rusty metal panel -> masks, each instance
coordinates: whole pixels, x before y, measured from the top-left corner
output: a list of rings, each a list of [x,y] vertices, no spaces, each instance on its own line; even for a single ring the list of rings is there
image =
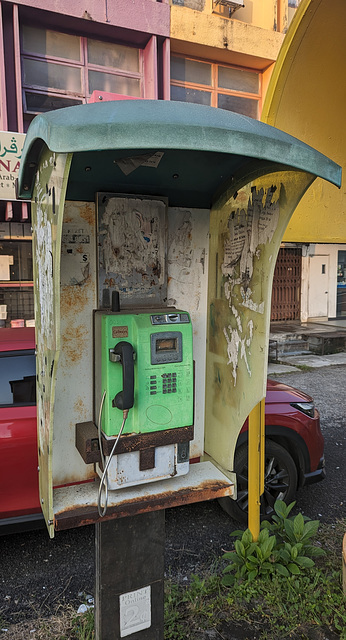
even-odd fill
[[[163,431],[151,432],[139,434],[134,433],[121,436],[118,443],[116,453],[119,454],[165,446],[178,443],[188,443],[193,437],[194,430],[193,425],[174,429],[170,429]],[[76,446],[85,463],[88,464],[101,461],[99,450],[98,430],[94,422],[76,423]],[[110,456],[114,443],[114,439],[107,439],[102,432],[101,436],[102,442],[102,448],[105,456]]]
[[[106,308],[111,306],[110,293],[116,289],[120,294],[120,304],[133,307],[142,305],[151,306],[159,305],[165,302],[167,289],[166,246],[166,203],[161,200],[129,196],[123,197],[112,194],[97,193],[99,292],[99,307]]]
[[[85,465],[75,446],[75,424],[93,420],[93,310],[97,305],[96,267],[95,208],[94,203],[74,202],[65,202],[62,230],[60,286],[60,302],[61,352],[57,370],[57,381],[54,414],[54,435],[53,470],[54,486],[95,477],[93,467]]]
[[[295,248],[283,247],[279,250],[274,273],[272,294],[271,317],[272,321],[300,320],[301,284],[302,253],[301,248]]]
[[[39,479],[41,504],[50,535],[53,535],[52,523],[53,518],[52,467],[53,418],[57,365],[60,352],[60,249],[62,222],[62,214],[67,182],[71,161],[71,155],[54,153],[45,148],[42,153],[34,187],[34,200],[32,204],[34,282],[35,300],[35,317],[37,352],[37,394]]]
[[[214,206],[211,215],[211,229],[208,302],[209,306],[207,356],[206,405],[206,433],[205,448],[210,457],[227,470],[232,471],[235,446],[240,429],[249,413],[265,396],[272,281],[275,264],[283,233],[297,203],[313,179],[311,175],[303,172],[288,171],[272,173],[255,179],[251,177],[247,184],[235,184]]]
[[[230,480],[209,461],[191,465],[189,474],[145,485],[125,488],[120,491],[109,491],[108,508],[106,514],[102,521],[118,517],[130,516],[182,505],[209,500],[232,495],[234,487]],[[94,523],[101,520],[97,508],[97,490],[98,484],[92,482],[80,485],[60,488],[54,490],[55,518],[55,530],[61,530]]]
[[[168,208],[168,304],[189,311],[191,317],[193,329],[193,355],[195,363],[195,394],[194,439],[190,445],[190,458],[203,456],[204,448],[204,417],[205,395],[205,358],[208,274],[209,225],[210,209]]]

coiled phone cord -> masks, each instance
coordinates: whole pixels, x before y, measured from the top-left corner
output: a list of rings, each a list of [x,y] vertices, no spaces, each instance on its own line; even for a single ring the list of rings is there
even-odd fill
[[[106,513],[108,505],[108,468],[125,425],[129,410],[123,410],[123,419],[121,427],[113,446],[105,466],[105,457],[103,453],[101,434],[101,424],[102,414],[106,392],[104,391],[101,401],[99,415],[98,426],[98,430],[99,446],[103,469],[103,473],[100,482],[98,494],[98,504],[97,504],[99,516],[104,517]],[[103,485],[105,488],[105,503],[102,509],[101,502],[102,493]]]

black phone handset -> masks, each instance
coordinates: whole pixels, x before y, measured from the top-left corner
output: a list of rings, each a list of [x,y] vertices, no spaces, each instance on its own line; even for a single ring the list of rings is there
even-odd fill
[[[134,405],[134,357],[135,353],[133,347],[129,342],[121,341],[114,348],[110,350],[110,360],[113,362],[119,362],[122,366],[122,374],[123,389],[117,393],[112,402],[112,406],[123,411],[123,419],[122,424],[111,451],[106,464],[103,453],[100,432],[99,435],[100,448],[103,470],[99,488],[98,499],[98,510],[100,517],[104,517],[107,511],[108,493],[108,480],[107,473],[110,462],[114,454],[119,440],[122,434],[129,411]],[[105,503],[102,510],[101,504],[102,486],[105,486]],[[99,420],[99,425],[101,425],[101,417],[103,404],[105,397],[105,392],[104,392],[101,404]]]
[[[123,381],[123,387],[122,391],[118,392],[112,402],[112,406],[117,408],[123,411],[132,408],[134,403],[134,351],[133,347],[129,342],[121,341],[116,345],[112,351],[113,356],[115,360],[121,363],[123,375],[122,377]]]

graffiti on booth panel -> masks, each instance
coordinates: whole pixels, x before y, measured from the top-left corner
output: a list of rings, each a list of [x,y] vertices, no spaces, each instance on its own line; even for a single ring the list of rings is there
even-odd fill
[[[64,182],[61,178],[67,164],[67,154],[58,155],[47,150],[36,176],[34,196],[33,219],[34,232],[33,237],[35,248],[35,287],[36,307],[35,320],[38,346],[37,355],[37,368],[39,392],[38,397],[38,413],[40,421],[39,436],[39,446],[42,454],[48,453],[52,387],[53,383],[53,370],[57,345],[57,318],[59,297],[58,293],[59,283],[56,272],[59,259],[57,243],[58,239],[57,225],[59,216],[57,216]]]
[[[103,289],[117,289],[125,299],[135,300],[145,297],[160,301],[167,291],[162,291],[166,285],[166,205],[163,201],[126,197],[113,197],[106,194],[99,194],[98,202],[99,288],[101,297]]]
[[[247,187],[237,194],[228,219],[228,227],[224,243],[224,257],[221,269],[224,279],[224,293],[233,316],[233,323],[222,329],[227,345],[228,364],[231,365],[234,385],[236,384],[238,362],[243,359],[247,370],[250,377],[251,371],[249,358],[254,331],[254,314],[264,314],[264,301],[256,301],[254,294],[253,281],[254,270],[261,260],[261,246],[265,245],[271,241],[278,224],[280,212],[279,197],[280,193],[275,185],[267,189],[252,187],[250,196]]]

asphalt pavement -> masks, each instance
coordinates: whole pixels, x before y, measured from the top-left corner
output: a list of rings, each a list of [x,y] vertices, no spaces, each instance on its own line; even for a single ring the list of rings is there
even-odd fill
[[[94,526],[89,526],[58,533],[54,540],[50,540],[45,530],[1,537],[2,557],[0,572],[0,610],[1,626],[26,619],[34,619],[38,614],[46,616],[58,612],[68,604],[72,605],[76,610],[85,597],[94,593]],[[346,354],[334,354],[344,358],[342,365],[328,355],[328,365],[316,367],[303,363],[303,369],[289,363],[293,370],[275,371],[270,367],[270,376],[303,390],[313,396],[321,417],[321,427],[324,434],[327,476],[323,482],[298,490],[296,512],[301,511],[311,518],[330,523],[346,515],[345,471],[346,467],[346,420],[345,416]],[[231,546],[230,532],[239,528],[239,523],[231,520],[215,501],[166,510],[166,574],[182,582],[188,581],[191,575],[214,565],[217,558]]]

